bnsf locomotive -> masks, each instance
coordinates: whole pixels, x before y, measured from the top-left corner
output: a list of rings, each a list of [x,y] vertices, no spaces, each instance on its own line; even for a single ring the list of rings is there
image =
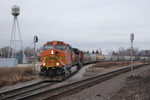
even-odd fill
[[[52,42],[47,42],[47,43],[43,45],[43,52],[41,52],[41,73],[39,73],[45,76],[50,76],[48,77],[55,80],[60,80],[64,79],[70,75],[71,74],[71,70],[72,66],[77,66],[77,70],[78,69],[82,66],[83,54],[83,52],[75,48],[73,48],[68,44],[61,41],[50,41]]]

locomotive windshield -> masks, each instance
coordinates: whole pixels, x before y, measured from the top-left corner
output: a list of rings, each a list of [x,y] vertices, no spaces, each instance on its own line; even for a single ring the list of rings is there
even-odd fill
[[[66,49],[66,45],[55,45],[55,49],[63,51],[67,50]]]
[[[44,48],[44,52],[45,50],[54,49],[54,45],[45,45]]]

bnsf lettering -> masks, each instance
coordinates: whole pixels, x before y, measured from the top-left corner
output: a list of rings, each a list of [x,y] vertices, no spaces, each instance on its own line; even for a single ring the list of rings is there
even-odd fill
[[[58,57],[54,57],[53,56],[49,57],[44,57],[46,58],[42,57],[41,58],[42,62],[45,58],[45,61],[51,60],[50,61],[58,60],[58,59],[61,60],[66,60],[66,57],[61,57],[60,55],[57,60],[57,58]]]
[[[49,60],[57,60],[57,58],[53,57],[49,57]]]

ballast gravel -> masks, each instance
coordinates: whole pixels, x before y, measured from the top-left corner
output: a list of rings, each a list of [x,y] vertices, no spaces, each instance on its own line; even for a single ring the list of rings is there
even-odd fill
[[[127,72],[127,73],[122,74],[113,78],[103,82],[96,85],[83,90],[75,94],[71,95],[67,97],[62,98],[61,100],[112,100],[111,97],[115,95],[117,93],[118,93],[119,90],[126,86],[126,80],[131,74],[131,72]],[[147,65],[145,66],[134,70],[133,73],[136,75],[140,75],[145,74],[148,70],[149,68],[150,70],[150,65]]]

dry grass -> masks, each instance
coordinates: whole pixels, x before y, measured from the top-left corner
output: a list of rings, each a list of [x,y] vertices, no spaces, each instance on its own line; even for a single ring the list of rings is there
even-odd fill
[[[16,84],[16,83],[28,81],[34,79],[33,72],[33,68],[29,67],[4,67],[0,68],[0,87],[6,86],[9,85]]]
[[[130,65],[130,61],[121,61],[119,62],[100,62],[88,68],[86,71],[98,71],[111,68],[115,68],[119,67],[128,66]],[[144,63],[145,62],[134,61],[133,65],[134,64],[135,65]]]

